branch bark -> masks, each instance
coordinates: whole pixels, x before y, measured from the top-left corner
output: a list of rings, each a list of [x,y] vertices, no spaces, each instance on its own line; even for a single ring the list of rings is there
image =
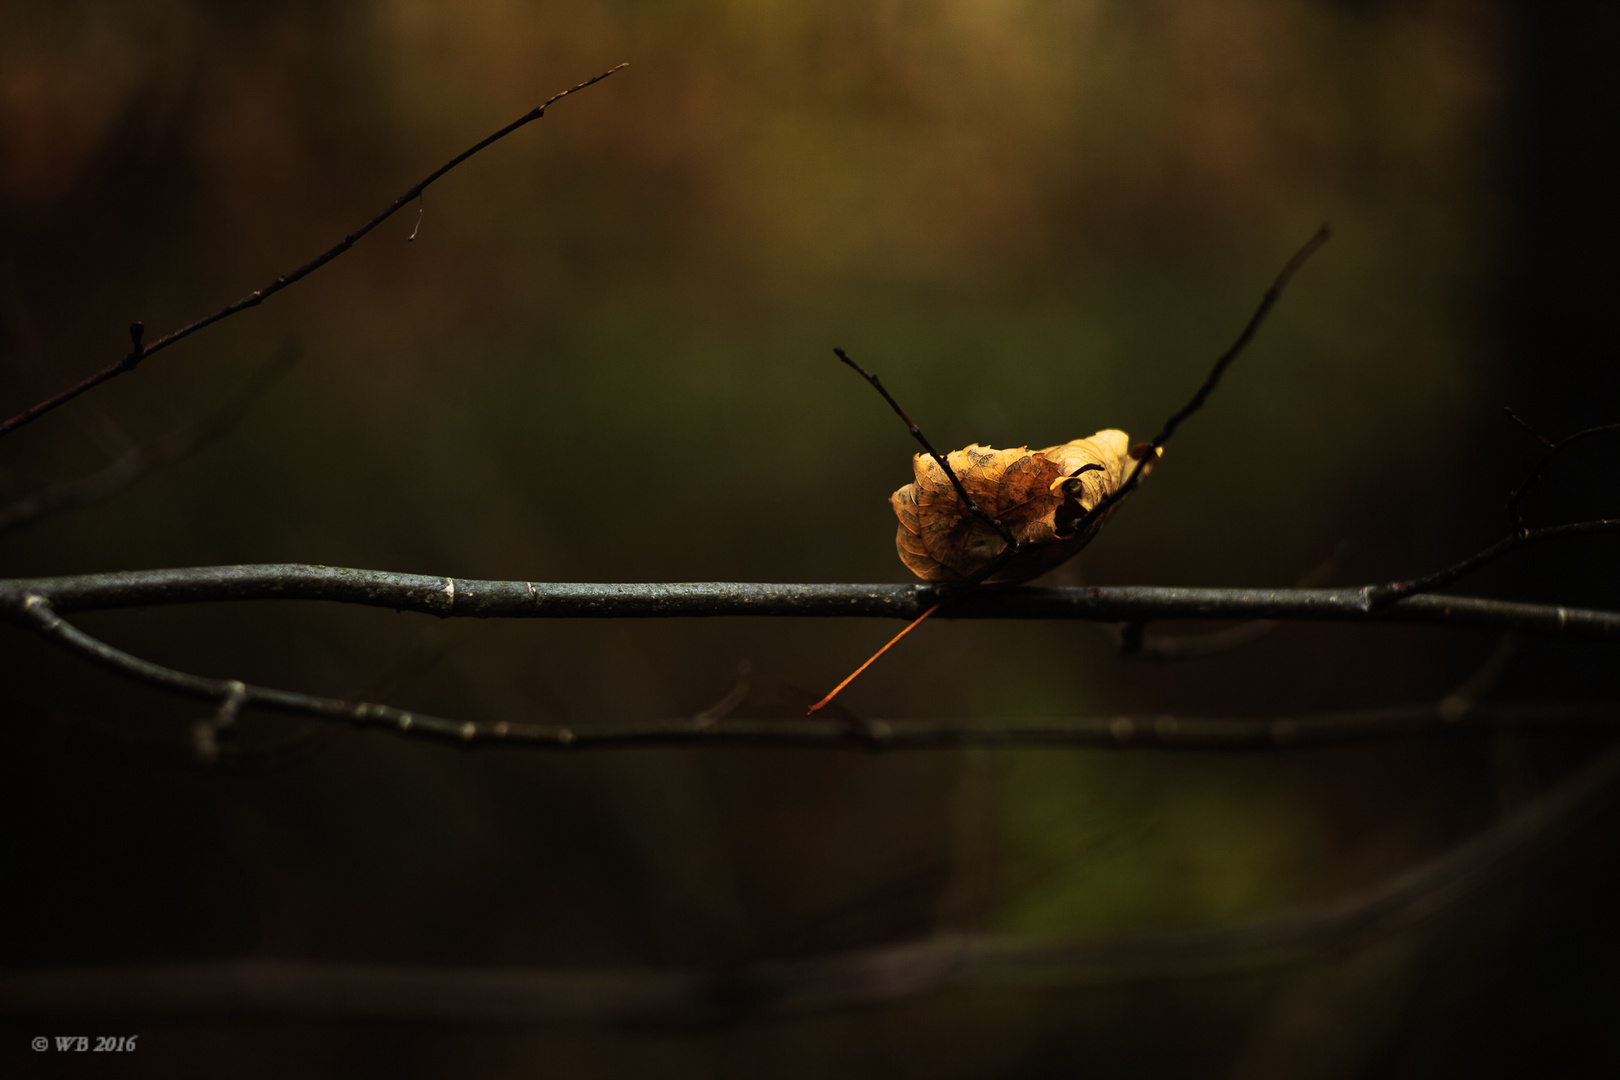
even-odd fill
[[[825,719],[751,721],[727,719],[712,712],[693,718],[611,726],[459,721],[370,702],[324,697],[196,675],[159,665],[102,642],[63,619],[41,593],[27,593],[11,613],[15,620],[65,649],[125,677],[178,694],[219,703],[215,721],[201,724],[199,752],[205,761],[213,758],[215,728],[232,725],[238,710],[245,707],[395,729],[403,733],[468,743],[491,742],[553,748],[722,745],[907,747],[1040,745],[1161,747],[1183,749],[1247,750],[1329,745],[1493,727],[1548,731],[1591,729],[1613,731],[1620,703],[1547,703],[1528,705],[1474,705],[1471,693],[1461,691],[1434,705],[1307,717],[1223,720],[1125,716],[983,723]]]
[[[915,618],[941,598],[934,588],[921,585],[724,583],[606,584],[479,580],[300,564],[261,564],[115,572],[40,578],[0,579],[0,613],[21,619],[28,596],[38,596],[59,614],[168,604],[276,599],[321,600],[413,611],[445,617],[512,618],[621,618],[738,616]],[[1372,599],[1381,587],[1259,589],[1134,586],[984,588],[959,599],[938,619],[1072,619],[1107,622],[1265,619],[1359,623],[1392,622],[1515,631],[1546,636],[1600,638],[1620,637],[1620,612],[1449,595],[1419,594],[1377,605]]]

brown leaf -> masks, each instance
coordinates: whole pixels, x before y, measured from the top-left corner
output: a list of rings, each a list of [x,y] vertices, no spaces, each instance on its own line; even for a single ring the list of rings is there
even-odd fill
[[[1027,581],[1075,555],[1093,536],[1113,509],[1079,533],[1072,527],[1088,510],[1123,484],[1138,457],[1152,453],[1142,472],[1150,471],[1159,454],[1146,444],[1132,448],[1124,431],[1106,430],[1087,438],[1032,452],[1026,447],[1002,451],[976,444],[947,454],[947,461],[974,502],[1028,547],[988,580],[999,582]],[[1001,553],[1005,543],[993,528],[968,510],[943,469],[926,453],[913,456],[915,480],[890,496],[899,524],[895,541],[902,562],[919,577],[932,583],[965,579]]]

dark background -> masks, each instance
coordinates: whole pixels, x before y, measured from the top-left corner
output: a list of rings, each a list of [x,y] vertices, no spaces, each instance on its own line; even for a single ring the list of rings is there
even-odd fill
[[[829,350],[840,344],[881,375],[938,444],[1046,445],[1117,425],[1146,438],[1197,384],[1287,255],[1326,219],[1337,237],[1299,277],[1254,346],[1080,563],[1092,583],[1288,585],[1348,542],[1338,582],[1377,581],[1441,566],[1501,535],[1501,504],[1537,452],[1502,403],[1553,437],[1620,417],[1612,334],[1613,17],[1576,7],[1458,2],[722,3],[3,3],[0,48],[0,412],[10,413],[121,355],[131,318],[161,334],[305,261],[443,160],[552,93],[625,59],[633,65],[468,163],[428,192],[416,242],[407,210],[316,276],[4,440],[0,500],[20,497],[214,412],[285,348],[300,358],[226,438],[111,500],[0,538],[5,576],[271,560],[548,581],[900,581],[887,494],[909,477],[906,432]],[[945,928],[1077,938],[1259,917],[1380,881],[1475,833],[1589,756],[1593,745],[1487,738],[1257,757],[1063,751],[894,755],[656,751],[581,757],[453,748],[249,716],[246,745],[285,749],[236,770],[191,764],[187,730],[207,710],[123,683],[4,629],[6,967],[105,965],[242,957],[498,966],[717,965],[911,940]],[[1613,1075],[1614,816],[1591,824],[1519,876],[1364,952],[1263,975],[1047,994],[961,990],[877,1008],[692,1031],[130,1019],[143,1047],[115,1067],[158,1075],[303,1073],[601,1075]],[[693,714],[730,690],[738,666],[818,697],[893,631],[877,622],[756,620],[472,624],[315,604],[258,604],[108,613],[82,622],[115,643],[186,670],[472,718],[588,722]],[[1486,633],[1294,626],[1243,652],[1166,668],[1124,661],[1086,625],[928,623],[847,691],[847,706],[869,717],[1081,715],[1126,711],[1245,716],[1435,700],[1468,675],[1495,644]],[[1531,550],[1458,589],[1594,607],[1620,603],[1610,539]],[[1613,695],[1609,649],[1530,642],[1497,692],[1525,699]],[[1528,508],[1537,522],[1614,512],[1613,448],[1595,441],[1563,459]],[[12,1018],[6,1058],[48,1073],[23,1044],[68,1022]]]

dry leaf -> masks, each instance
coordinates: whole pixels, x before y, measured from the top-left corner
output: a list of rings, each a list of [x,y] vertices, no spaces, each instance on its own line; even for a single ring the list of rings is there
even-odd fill
[[[947,461],[974,502],[1028,547],[987,580],[999,582],[1026,582],[1074,555],[1093,537],[1113,508],[1082,531],[1073,531],[1076,521],[1124,483],[1138,458],[1152,454],[1142,469],[1145,476],[1160,455],[1148,443],[1132,447],[1125,432],[1110,429],[1058,446],[1032,452],[1026,447],[1002,451],[976,444],[947,454]],[[917,576],[932,583],[968,578],[1001,552],[1006,545],[994,529],[967,509],[944,470],[926,453],[913,456],[915,481],[895,491],[890,500],[899,521],[896,542],[901,559]]]

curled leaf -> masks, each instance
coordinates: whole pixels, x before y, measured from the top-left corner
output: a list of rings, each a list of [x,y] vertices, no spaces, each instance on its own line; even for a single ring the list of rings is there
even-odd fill
[[[1145,476],[1160,455],[1148,443],[1132,447],[1125,432],[1110,429],[1060,445],[1031,452],[1027,447],[999,450],[975,444],[945,456],[974,503],[1001,522],[1024,549],[988,580],[998,582],[1027,581],[1067,560],[1087,544],[1111,513],[1113,508],[1080,531],[1075,528],[1081,517],[1124,483],[1138,459],[1152,455],[1142,466]],[[967,578],[1001,553],[1006,544],[997,532],[964,505],[948,475],[930,455],[913,456],[914,482],[895,491],[890,500],[899,521],[895,545],[904,564],[926,582],[946,582]]]

